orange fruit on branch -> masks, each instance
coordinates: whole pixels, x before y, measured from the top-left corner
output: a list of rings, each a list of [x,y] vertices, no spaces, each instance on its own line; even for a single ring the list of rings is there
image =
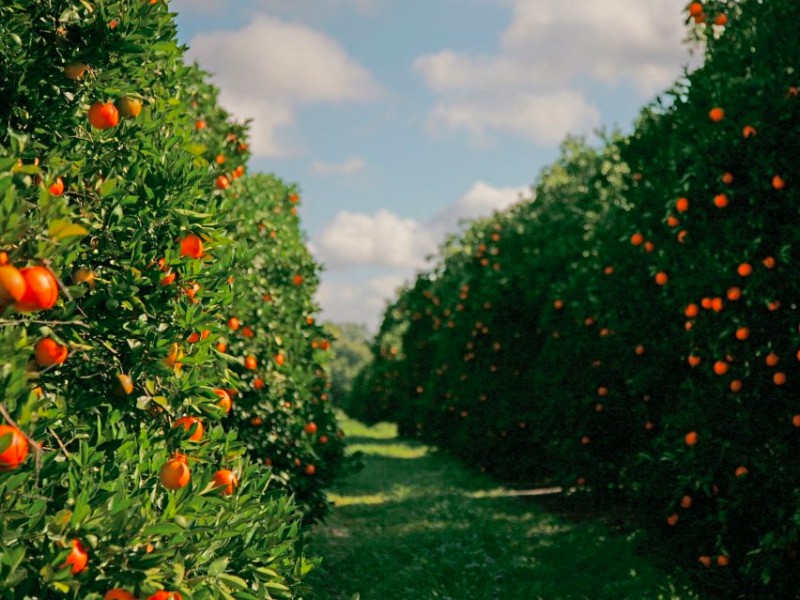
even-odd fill
[[[227,469],[221,469],[216,472],[213,478],[215,487],[219,489],[221,495],[233,495],[235,488],[239,485],[238,479],[234,473]]]
[[[88,119],[92,127],[102,130],[108,129],[116,126],[119,122],[119,111],[113,103],[109,102],[95,102],[90,108],[88,112]]]
[[[22,268],[20,271],[25,280],[26,287],[25,292],[21,298],[16,302],[16,309],[22,312],[30,312],[49,309],[56,303],[59,293],[58,283],[52,273],[47,268],[40,266]]]
[[[68,356],[68,350],[66,346],[60,344],[51,338],[47,337],[37,342],[34,349],[37,363],[42,367],[46,367],[63,364]]]
[[[14,426],[4,424],[0,426],[0,471],[8,471],[16,469],[23,463],[29,452],[29,445],[27,439],[23,433]]]
[[[87,566],[89,557],[87,548],[78,539],[73,539],[71,542],[71,550],[65,562],[60,566],[64,568],[70,567],[73,576],[83,571]]]
[[[190,481],[191,475],[187,462],[186,456],[182,454],[176,453],[173,457],[168,460],[162,467],[159,474],[159,478],[162,485],[169,490],[177,490],[187,485]]]
[[[181,427],[188,432],[195,426],[197,427],[192,434],[188,437],[189,440],[196,441],[201,441],[204,433],[204,427],[201,420],[192,416],[183,416],[177,420],[173,426],[174,428]]]

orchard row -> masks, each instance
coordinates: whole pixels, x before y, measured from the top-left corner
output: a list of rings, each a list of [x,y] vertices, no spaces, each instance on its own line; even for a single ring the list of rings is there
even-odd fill
[[[631,136],[607,135],[598,148],[573,139],[565,143],[559,160],[540,174],[532,199],[474,225],[444,245],[437,266],[423,274],[389,307],[374,346],[375,361],[358,377],[348,411],[367,420],[396,419],[403,431],[453,451],[479,467],[524,484],[559,483],[567,490],[611,497],[629,507],[647,548],[668,570],[685,569],[715,597],[793,597],[798,584],[800,539],[800,270],[800,186],[800,103],[797,74],[800,48],[791,32],[800,24],[800,7],[792,0],[690,3],[686,18],[705,45],[705,63],[642,112]]]
[[[246,127],[232,120],[217,102],[217,93],[197,67],[186,65],[166,3],[126,0],[102,2],[13,0],[0,7],[0,57],[5,75],[0,85],[0,365],[0,599],[79,598],[89,600],[244,598],[292,598],[315,560],[303,556],[303,526],[326,511],[323,488],[338,471],[344,444],[327,401],[329,341],[313,316],[317,268],[304,244],[297,217],[298,191],[271,176],[245,174],[249,150]]]

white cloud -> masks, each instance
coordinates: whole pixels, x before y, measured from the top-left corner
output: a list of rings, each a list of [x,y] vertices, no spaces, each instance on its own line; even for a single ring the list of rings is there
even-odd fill
[[[426,255],[434,249],[435,243],[425,228],[418,222],[412,219],[403,219],[389,211],[383,209],[372,215],[343,211],[337,214],[333,221],[323,232],[315,246],[322,260],[333,269],[354,266],[379,266],[409,268],[414,268],[420,265]]]
[[[322,161],[314,161],[311,166],[312,173],[319,175],[336,175],[349,176],[361,171],[366,167],[366,163],[361,159],[356,157],[344,161],[340,163],[329,163]]]
[[[198,61],[203,68],[212,72],[214,83],[221,88],[220,102],[239,119],[254,118],[250,149],[258,156],[282,156],[292,152],[292,146],[284,141],[282,133],[293,124],[295,111],[301,105],[324,102],[331,103],[365,101],[376,97],[381,90],[370,73],[347,54],[340,44],[323,33],[306,26],[288,23],[272,17],[258,16],[241,29],[198,34],[190,42],[189,57]]]
[[[386,0],[252,0],[246,8],[250,10],[257,9],[265,9],[274,14],[280,14],[294,16],[302,16],[317,15],[322,11],[354,10],[361,14],[372,14],[385,4]],[[172,9],[183,15],[188,14],[216,15],[243,8],[243,0],[172,0],[171,5]]]
[[[341,211],[311,246],[318,259],[334,270],[340,270],[365,266],[399,268],[411,271],[424,267],[427,256],[432,255],[448,233],[455,231],[460,220],[489,216],[493,211],[505,209],[530,191],[526,187],[495,187],[483,182],[477,182],[460,198],[446,207],[425,224],[412,219],[404,219],[387,210],[381,210],[371,215]]]
[[[599,110],[587,99],[589,82],[611,87],[630,83],[643,99],[664,88],[680,75],[690,56],[682,42],[685,34],[682,16],[686,0],[650,0],[639,2],[627,0],[538,0],[512,0],[513,12],[510,24],[500,37],[497,52],[486,54],[459,52],[449,49],[419,57],[413,66],[437,97],[429,117],[429,127],[467,132],[475,141],[485,142],[491,132],[520,135],[540,144],[551,144],[569,133],[583,133],[600,124]]]
[[[531,194],[530,187],[495,187],[480,181],[473,184],[471,188],[455,202],[450,204],[441,211],[428,223],[427,227],[436,232],[435,236],[440,242],[449,233],[455,231],[460,221],[488,216],[494,212],[503,210],[524,198],[529,198]]]
[[[383,275],[358,283],[327,278],[322,282],[317,292],[317,300],[321,305],[323,319],[341,323],[346,322],[364,322],[372,332],[376,331],[383,311],[388,301],[395,297],[397,290],[404,284],[406,277],[399,275]]]
[[[469,133],[475,141],[482,144],[488,142],[491,131],[524,137],[536,143],[546,145],[560,142],[568,132],[575,134],[589,133],[601,123],[599,110],[587,102],[581,93],[567,90],[554,93],[522,93],[503,98],[476,98],[450,100],[436,104],[429,115],[428,127],[434,131],[441,127],[453,131],[463,130]]]
[[[375,332],[387,300],[396,297],[396,290],[410,280],[416,270],[426,267],[426,256],[434,253],[438,244],[444,241],[447,234],[455,231],[461,220],[488,216],[497,210],[503,210],[522,198],[531,196],[528,187],[495,187],[483,182],[475,182],[466,193],[436,214],[430,221],[423,223],[410,219],[404,219],[384,209],[372,215],[346,212],[341,212],[309,247],[317,258],[329,268],[316,296],[323,310],[323,318],[337,322],[364,322]],[[353,269],[375,273],[358,283],[353,283]]]

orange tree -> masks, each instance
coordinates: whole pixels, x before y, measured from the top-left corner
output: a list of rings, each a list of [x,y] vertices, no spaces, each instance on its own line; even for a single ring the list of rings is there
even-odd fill
[[[689,20],[706,44],[706,63],[644,112],[632,135],[599,151],[603,162],[571,161],[558,181],[558,165],[540,178],[534,202],[480,223],[444,247],[441,263],[399,298],[377,340],[375,362],[361,379],[354,400],[394,412],[405,428],[509,477],[559,481],[598,494],[612,493],[628,502],[649,548],[668,564],[689,570],[717,597],[791,597],[798,582],[797,454],[800,413],[796,404],[798,329],[794,308],[800,299],[795,279],[796,201],[792,176],[797,170],[797,64],[800,48],[791,33],[800,20],[796,3],[754,1],[690,3]],[[394,355],[381,352],[397,334],[403,339]],[[372,401],[396,381],[407,399],[394,392]],[[385,419],[381,411],[365,407],[362,412]]]
[[[0,597],[228,598],[232,596],[289,597],[309,565],[298,547],[301,512],[273,482],[271,471],[247,458],[247,445],[237,440],[237,419],[224,420],[232,393],[243,384],[229,356],[217,347],[226,307],[241,300],[231,276],[247,270],[254,253],[230,235],[231,200],[248,203],[241,180],[247,151],[243,126],[230,123],[197,69],[184,65],[172,18],[162,2],[32,2],[17,0],[0,6],[0,52],[6,76],[0,81],[0,277],[2,386],[0,390],[0,533]],[[201,109],[208,113],[202,127],[196,114]],[[287,340],[300,333],[286,324]],[[264,437],[284,434],[265,430]]]

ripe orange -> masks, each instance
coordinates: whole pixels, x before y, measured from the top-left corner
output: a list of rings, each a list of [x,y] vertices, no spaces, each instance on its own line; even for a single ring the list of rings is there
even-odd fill
[[[691,431],[685,435],[684,439],[687,446],[693,446],[697,444],[698,440],[698,436],[697,432]]]
[[[651,253],[653,252],[655,248],[654,244],[650,241],[646,241],[644,245],[644,248],[646,252]]]
[[[263,379],[259,377],[255,379],[254,378],[253,385],[252,383],[254,389],[259,390],[264,388],[265,387],[265,383]]]
[[[687,360],[690,365],[690,366],[694,367],[698,366],[701,362],[702,361],[701,357],[694,355],[689,355]]]
[[[721,555],[717,557],[717,565],[721,567],[726,567],[730,564],[728,563],[730,562],[728,557],[724,555]]]
[[[123,118],[130,119],[136,118],[141,113],[142,107],[142,103],[140,99],[130,96],[124,96],[117,100],[115,105],[119,113]]]
[[[282,366],[285,362],[285,355],[281,353],[279,353],[275,355],[274,359],[276,363],[278,366]]]
[[[722,193],[724,194],[719,194],[714,198],[713,202],[717,208],[723,208],[727,207],[729,203],[729,199],[726,194]]]
[[[752,267],[749,263],[741,263],[737,269],[738,274],[742,277],[746,277],[752,274]]]
[[[182,600],[181,594],[177,592],[171,592],[162,590],[148,597],[148,600]],[[153,0],[151,0],[151,4],[154,4]]]
[[[749,338],[750,333],[749,328],[745,327],[741,327],[736,330],[736,331],[735,335],[738,340],[743,341]]]
[[[51,338],[47,337],[40,340],[35,346],[35,357],[38,364],[43,367],[63,364],[67,358],[68,354],[68,350],[66,346],[60,344]]]
[[[296,286],[302,285],[304,281],[304,277],[303,276],[299,274],[295,274],[293,277],[293,284]]]
[[[797,414],[792,417],[792,423],[794,427],[799,428],[800,428],[800,414]]]
[[[722,176],[721,180],[722,179],[723,183],[727,184],[731,184],[734,180],[734,175],[729,172],[725,172]]]
[[[317,425],[313,422],[308,422],[304,427],[304,431],[306,434],[313,435],[317,433],[318,429]]]
[[[22,312],[30,312],[49,309],[57,302],[59,292],[58,283],[52,273],[47,268],[39,266],[34,266],[21,269],[19,271],[25,280],[26,287],[24,295],[16,302],[16,309]]]
[[[655,281],[658,285],[662,286],[666,284],[668,281],[668,277],[666,273],[662,271],[662,272],[657,273],[655,277]]]
[[[742,294],[740,287],[730,287],[727,292],[727,298],[731,301],[736,301],[740,299]]]
[[[682,197],[677,200],[676,205],[676,210],[681,213],[686,212],[689,207],[689,201],[686,197]]]
[[[215,473],[214,478],[215,487],[220,488],[221,495],[232,495],[239,482],[236,476],[232,471],[225,469],[221,469]]]
[[[680,221],[675,217],[671,215],[670,215],[667,220],[667,225],[672,228],[677,227],[680,223]]]
[[[695,318],[699,313],[699,307],[693,303],[688,305],[685,309],[685,316],[689,318]]]
[[[104,596],[103,600],[136,600],[133,594],[125,590],[119,588],[115,588],[108,591]]]
[[[254,337],[254,332],[251,327],[245,326],[242,330],[242,335],[247,338],[251,338]]]
[[[779,190],[783,189],[785,186],[785,182],[780,175],[775,175],[772,180],[772,185],[774,189]]]
[[[745,138],[749,138],[754,136],[757,134],[757,130],[752,126],[748,125],[743,128],[743,137]]]
[[[779,356],[773,352],[771,352],[766,356],[765,361],[766,365],[772,367],[776,366],[780,360]]]
[[[215,158],[216,165],[217,164],[222,164],[225,162],[225,158],[224,155],[220,154],[218,154]]]
[[[742,384],[741,380],[736,379],[732,381],[731,382],[729,388],[732,392],[737,393],[742,390]]]
[[[680,243],[684,243],[686,238],[688,234],[688,230],[681,230],[677,235],[677,239]]]
[[[49,188],[49,193],[53,196],[58,196],[62,195],[65,189],[65,186],[62,178],[58,177],[51,185]]]
[[[164,363],[168,366],[172,368],[176,368],[180,365],[180,360],[183,358],[184,354],[178,343],[171,343],[167,356],[164,359]]]
[[[163,486],[170,490],[176,490],[182,488],[190,482],[191,474],[187,462],[186,456],[182,454],[176,453],[173,457],[168,460],[162,467],[159,474],[159,478]]]
[[[232,400],[229,394],[226,390],[219,388],[213,390],[215,394],[219,396],[220,399],[217,404],[224,409],[226,414],[231,411],[232,404]]]
[[[220,341],[216,345],[217,350],[222,353],[226,352],[227,348],[227,346],[224,342]]]
[[[192,434],[188,438],[189,440],[196,441],[201,441],[204,433],[204,427],[202,421],[195,417],[191,416],[183,416],[174,423],[173,428],[182,427],[187,432],[196,426],[196,428]]]
[[[684,495],[681,500],[680,505],[682,508],[687,509],[691,507],[692,505],[692,499],[689,495]]]
[[[14,266],[6,264],[0,267],[0,305],[17,302],[23,298],[27,289],[26,281],[22,273]]]
[[[0,425],[0,447],[6,447],[0,453],[0,472],[13,470],[19,467],[23,463],[27,456],[29,451],[29,445],[27,439],[19,429],[10,425]]]
[[[703,13],[703,5],[699,2],[692,2],[688,8],[689,14],[694,17],[699,15]]]
[[[774,257],[770,256],[767,256],[762,262],[763,265],[768,269],[772,269],[776,266],[776,261]]]
[[[206,122],[203,120],[198,120],[195,122],[195,126],[196,130],[201,130],[206,128],[207,126]]]
[[[709,113],[709,118],[714,122],[719,122],[723,120],[725,115],[724,109],[717,107],[711,109]]]
[[[701,556],[697,559],[701,564],[707,568],[711,566],[712,562],[711,558],[708,556]]]
[[[743,466],[740,466],[736,468],[735,472],[735,476],[737,477],[741,477],[748,474],[749,471],[748,471],[747,467]]]
[[[641,356],[645,354],[645,349],[644,345],[640,344],[636,346],[635,347],[634,351],[637,356]]]
[[[719,297],[716,297],[711,300],[710,308],[716,312],[721,312],[724,307],[724,303],[723,299]]]
[[[310,464],[306,466],[305,470],[305,474],[310,476],[315,474],[316,473],[316,469],[315,465],[311,464]]]
[[[86,64],[80,62],[76,62],[68,65],[64,67],[64,71],[67,78],[76,81],[82,79],[85,75],[89,68]]]
[[[77,284],[86,283],[89,287],[93,288],[95,284],[96,273],[90,269],[86,268],[77,268],[73,275],[73,281]]]
[[[126,396],[132,393],[134,388],[132,380],[130,376],[125,374],[117,374],[116,379],[115,390],[119,396]]]
[[[61,568],[65,568],[70,567],[73,575],[75,575],[83,571],[87,567],[89,557],[87,548],[78,539],[72,539],[71,544],[72,548],[65,562],[61,566]]]
[[[171,285],[175,281],[176,277],[176,273],[170,270],[160,281],[160,285],[165,286]]]
[[[678,523],[679,519],[679,515],[676,513],[672,513],[667,519],[667,524],[674,527]]]
[[[203,242],[200,237],[193,233],[189,233],[180,241],[180,256],[196,259],[203,257]]]
[[[235,317],[231,317],[227,322],[227,326],[233,331],[237,331],[240,327],[240,323],[239,319]]]
[[[716,361],[713,367],[715,374],[722,376],[728,372],[729,366],[727,362],[723,361]]]
[[[640,233],[636,233],[631,236],[631,237],[630,241],[632,245],[637,246],[641,245],[644,241],[644,236]]]
[[[783,385],[786,383],[786,377],[785,373],[781,372],[776,372],[773,376],[773,383],[778,386]]]
[[[119,123],[119,112],[114,104],[110,102],[103,103],[101,102],[95,102],[90,108],[88,112],[88,119],[92,127],[102,130],[111,128],[115,126]]]
[[[227,176],[223,175],[219,175],[215,180],[215,185],[218,189],[223,190],[228,189],[230,185],[230,181]]]
[[[245,356],[244,364],[245,368],[249,370],[255,370],[257,367],[257,361],[256,357],[252,355]]]
[[[318,440],[320,444],[327,444],[329,440],[327,436],[326,435],[322,435]]]

